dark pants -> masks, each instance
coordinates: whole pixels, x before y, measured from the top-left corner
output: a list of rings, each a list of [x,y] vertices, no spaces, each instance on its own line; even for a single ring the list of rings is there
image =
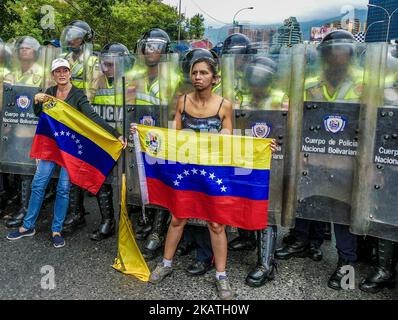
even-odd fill
[[[350,261],[351,262],[355,262],[357,259],[357,236],[353,234],[349,231],[349,226],[338,224],[334,224],[334,230],[336,241],[336,247],[338,251],[338,254],[341,259]]]
[[[298,241],[307,242],[316,246],[316,247],[320,247],[324,241],[324,237],[325,223],[323,222],[297,218],[296,221],[295,227],[293,230],[293,234]]]
[[[3,173],[0,173],[0,196],[4,193],[5,189],[4,188]]]
[[[208,228],[206,227],[187,225],[184,229],[183,241],[195,245],[196,249],[196,260],[207,263],[211,261],[213,257],[213,254],[211,244],[210,234]]]
[[[357,256],[356,252],[357,248],[357,237],[349,231],[349,226],[338,224],[334,224],[334,230],[336,241],[336,246],[338,253],[339,258],[347,261],[354,262],[357,260]],[[299,241],[308,242],[315,245],[319,246],[323,243],[324,237],[324,233],[325,223],[317,221],[302,219],[296,219],[296,224],[294,230],[294,235]]]

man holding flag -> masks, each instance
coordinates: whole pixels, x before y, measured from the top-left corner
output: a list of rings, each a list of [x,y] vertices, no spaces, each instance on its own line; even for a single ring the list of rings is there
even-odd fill
[[[123,137],[113,128],[106,123],[92,108],[84,92],[71,84],[71,77],[70,66],[67,60],[60,58],[53,60],[51,71],[57,85],[47,89],[45,94],[38,93],[35,97],[35,114],[40,117],[31,151],[31,157],[40,160],[32,184],[32,190],[28,210],[21,227],[17,230],[8,234],[7,239],[14,240],[35,235],[35,223],[39,215],[47,186],[53,174],[57,164],[61,166],[54,209],[54,215],[52,227],[52,240],[55,248],[63,247],[65,242],[61,235],[62,227],[68,207],[69,199],[70,182],[80,186],[95,194],[96,194],[119,157],[122,149],[126,147],[126,143]]]

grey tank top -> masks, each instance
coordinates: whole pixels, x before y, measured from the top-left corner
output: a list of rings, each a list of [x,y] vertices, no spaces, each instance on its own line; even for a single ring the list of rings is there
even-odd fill
[[[181,115],[182,119],[182,129],[191,129],[198,132],[201,131],[213,131],[220,132],[222,128],[222,121],[219,115],[219,112],[222,106],[224,100],[223,98],[216,115],[208,117],[202,118],[193,117],[185,111],[186,104],[186,100],[187,95],[184,96],[184,103],[183,110]]]

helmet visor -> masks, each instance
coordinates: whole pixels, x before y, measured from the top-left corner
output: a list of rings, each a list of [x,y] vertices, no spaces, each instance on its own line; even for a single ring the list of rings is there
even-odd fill
[[[75,26],[67,26],[63,31],[61,35],[60,42],[62,47],[67,47],[74,46],[78,44],[80,45],[82,44],[87,33],[87,31],[83,29],[79,28]]]

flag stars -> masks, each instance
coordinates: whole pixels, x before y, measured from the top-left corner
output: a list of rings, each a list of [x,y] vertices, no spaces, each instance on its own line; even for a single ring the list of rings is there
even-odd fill
[[[71,133],[68,131],[67,133],[66,131],[66,136],[69,137]]]
[[[84,148],[83,147],[81,144],[77,147],[80,149]]]
[[[78,152],[79,155],[82,155],[83,153],[80,149]]]
[[[174,181],[174,186],[179,186],[180,182],[177,180]]]
[[[78,140],[74,141],[78,144],[80,143],[80,140],[76,139]]]
[[[183,178],[184,177],[180,174],[178,174],[177,177],[178,180],[182,180]]]
[[[187,176],[189,175],[189,171],[188,170],[184,170],[184,175]]]
[[[191,170],[191,171],[195,176],[197,174],[198,170],[194,168],[194,169]]]
[[[209,177],[212,181],[215,177],[214,173],[210,173],[212,174],[209,174]]]
[[[62,131],[60,132],[61,136],[64,136],[66,134],[64,133],[66,132]]]
[[[201,172],[201,175],[205,176],[207,172],[203,169],[199,172]]]
[[[54,136],[57,137],[59,136],[59,133],[58,132],[54,132]]]
[[[223,184],[222,183],[222,179],[217,179],[216,183],[219,185]]]
[[[221,192],[226,192],[227,188],[224,186],[221,187]]]
[[[74,135],[72,135],[71,138],[73,140],[77,137]]]

